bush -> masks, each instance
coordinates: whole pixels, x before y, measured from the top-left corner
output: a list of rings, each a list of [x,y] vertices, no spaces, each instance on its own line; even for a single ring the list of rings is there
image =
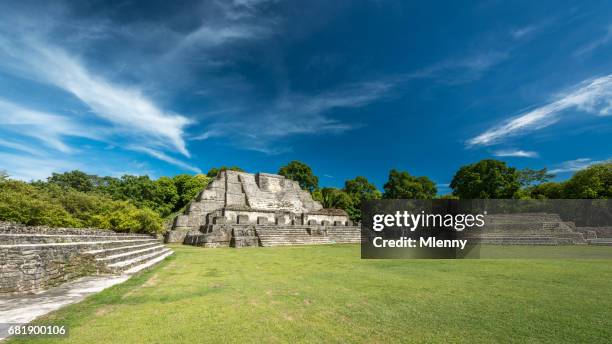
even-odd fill
[[[6,180],[0,180],[0,220],[19,222],[28,225],[46,225],[52,227],[93,227],[124,232],[147,233],[159,233],[162,229],[162,220],[159,214],[146,207],[139,208],[129,201],[117,201],[104,194],[96,193],[86,193],[54,184],[41,184],[33,185],[18,181]]]

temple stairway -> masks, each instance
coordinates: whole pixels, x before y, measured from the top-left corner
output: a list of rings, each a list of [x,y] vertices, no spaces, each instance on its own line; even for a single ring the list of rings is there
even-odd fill
[[[103,233],[97,231],[94,235],[82,234],[38,234],[16,233],[0,233],[0,249],[22,250],[24,252],[47,251],[71,251],[79,254],[86,259],[95,263],[98,273],[134,273],[153,265],[161,261],[173,253],[170,249],[164,246],[161,241],[145,234]]]
[[[267,228],[257,228],[256,233],[259,238],[261,246],[267,247],[274,246],[301,245],[336,244],[337,243],[360,243],[360,232],[358,228],[352,227],[338,227],[334,226],[323,230],[319,233],[316,231],[310,232],[311,227],[275,228],[265,229]]]

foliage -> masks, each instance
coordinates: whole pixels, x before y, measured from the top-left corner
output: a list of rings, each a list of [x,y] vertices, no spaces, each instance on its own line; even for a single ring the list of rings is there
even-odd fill
[[[121,200],[128,201],[141,208],[149,208],[155,211],[162,217],[166,217],[184,207],[197,193],[208,185],[210,178],[200,174],[194,176],[185,174],[177,175],[171,178],[167,177],[161,177],[155,181],[146,176],[125,175],[119,178],[109,177],[100,177],[96,175],[89,175],[77,170],[60,174],[55,173],[44,182],[40,181],[33,183],[34,185],[47,188],[52,187],[57,187],[90,193],[104,194],[115,200]]]
[[[22,182],[9,180],[4,180],[0,182],[0,220],[13,221],[29,225],[47,225],[55,227],[63,226],[68,227],[75,227],[80,225],[80,221],[76,219],[47,193],[42,192],[35,187]]]
[[[47,179],[48,183],[55,184],[64,187],[71,188],[78,191],[87,192],[92,192],[97,185],[99,181],[97,176],[87,174],[81,171],[77,170],[67,172],[63,173],[54,173]]]
[[[162,221],[159,213],[145,206],[138,207],[133,202],[126,200],[116,200],[101,192],[84,192],[56,183],[37,183],[29,184],[19,181],[5,180],[0,182],[0,220],[13,221],[23,223],[27,225],[47,225],[53,227],[93,227],[127,232],[150,233],[160,232],[162,228]]]
[[[216,168],[214,167],[209,170],[206,175],[207,177],[212,178],[216,177],[217,176],[219,172],[227,170],[242,172],[246,172],[241,168],[236,166],[227,167],[229,166],[222,166],[218,168]]]
[[[520,187],[519,174],[515,168],[508,167],[505,162],[491,159],[485,159],[477,163],[461,167],[452,179],[450,186],[453,190],[453,194],[463,199],[504,199],[513,198]]]
[[[385,184],[383,198],[388,199],[431,199],[435,197],[437,192],[437,189],[434,183],[427,176],[416,177],[411,175],[405,171],[399,171],[392,169],[389,174],[388,180]]]
[[[312,192],[318,188],[318,177],[314,175],[312,170],[309,166],[302,162],[295,160],[280,168],[278,174],[286,177],[287,178],[298,182],[301,188],[306,190],[312,193]]]
[[[361,206],[363,201],[381,199],[382,195],[375,185],[371,183],[364,176],[358,176],[354,179],[345,181],[344,191],[349,195],[352,201],[347,209],[345,208],[351,219],[355,221],[361,221]]]
[[[564,198],[564,183],[552,182],[547,182],[535,186],[530,189],[530,197],[536,199],[560,199]]]
[[[518,171],[518,181],[522,187],[527,187],[539,184],[544,183],[555,177],[555,175],[548,172],[547,167],[539,170],[535,170],[528,168],[526,168]]]
[[[352,205],[353,201],[349,195],[341,189],[328,187],[328,188],[321,188],[322,202],[323,208],[332,208],[348,210]]]
[[[576,172],[568,181],[564,183],[564,198],[588,199],[612,198],[612,162],[606,163],[593,165],[583,170]]]
[[[583,170],[577,172],[568,180],[564,182],[548,182],[537,185],[529,189],[531,198],[542,199],[608,199],[612,197],[612,163],[603,163],[590,166]]]
[[[458,196],[451,194],[445,194],[443,195],[438,196],[435,198],[439,199],[454,200],[458,200],[459,198]]]
[[[0,182],[3,181],[7,181],[5,180],[9,179],[9,174],[4,170],[0,170]]]
[[[176,189],[179,199],[173,210],[175,211],[179,210],[189,203],[193,198],[209,184],[212,179],[207,176],[202,174],[198,174],[194,176],[187,174],[181,174],[173,177],[172,179]]]

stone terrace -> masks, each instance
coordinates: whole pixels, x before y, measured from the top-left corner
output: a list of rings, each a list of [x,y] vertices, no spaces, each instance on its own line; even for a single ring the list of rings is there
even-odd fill
[[[176,242],[207,247],[231,247],[352,243],[360,243],[360,227],[354,225],[343,210],[335,209],[324,209],[320,203],[312,199],[310,193],[301,189],[298,183],[279,175],[260,173],[254,174],[232,171],[222,171],[190,204],[185,213],[176,218],[172,229],[166,236],[166,242]]]
[[[91,229],[84,229],[36,227],[29,227],[12,223],[0,222],[0,294],[37,292],[82,276],[94,274],[132,274],[155,264],[172,254],[172,251],[164,246],[161,241],[149,235],[124,233]]]

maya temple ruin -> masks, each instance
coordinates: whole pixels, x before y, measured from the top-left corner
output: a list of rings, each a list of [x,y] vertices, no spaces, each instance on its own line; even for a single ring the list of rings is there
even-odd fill
[[[352,223],[345,211],[338,209],[324,209],[321,204],[313,199],[309,192],[302,190],[297,182],[275,174],[260,173],[254,174],[227,170],[220,172],[214,180],[189,205],[184,214],[176,217],[172,226],[172,230],[167,233],[165,239],[166,243],[181,243],[206,247],[234,247],[350,243],[360,243],[360,227]]]

